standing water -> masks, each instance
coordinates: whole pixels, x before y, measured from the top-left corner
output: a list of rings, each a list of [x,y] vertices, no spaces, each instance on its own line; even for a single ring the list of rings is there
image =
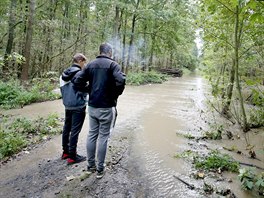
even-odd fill
[[[202,78],[194,75],[172,79],[160,85],[148,85],[137,88],[134,99],[141,103],[142,100],[148,100],[149,107],[141,114],[139,120],[139,126],[136,132],[136,136],[131,153],[131,163],[134,168],[133,171],[138,172],[139,178],[135,178],[139,181],[139,191],[146,197],[176,197],[180,198],[191,197],[199,198],[200,197],[207,197],[210,195],[205,195],[193,190],[189,189],[187,185],[177,179],[176,176],[189,184],[193,185],[202,192],[203,182],[211,180],[208,177],[204,180],[195,180],[190,174],[196,172],[190,163],[182,159],[175,157],[176,154],[180,154],[187,150],[197,151],[200,153],[208,153],[208,147],[215,149],[222,149],[221,144],[225,141],[198,142],[192,141],[184,137],[189,135],[196,137],[201,137],[201,132],[208,127],[202,120],[202,112],[206,110],[205,104],[208,88]],[[234,174],[228,178],[232,178],[233,182],[229,184],[215,180],[209,182],[215,186],[215,187],[225,189],[231,187],[236,196],[243,198],[249,198],[253,196],[242,190],[236,174]],[[257,165],[261,165],[261,162]]]
[[[175,158],[176,153],[181,153],[189,148],[187,138],[180,137],[177,133],[186,134],[197,135],[197,131],[193,130],[195,126],[199,124],[196,119],[203,104],[204,99],[204,86],[201,78],[194,76],[187,76],[189,77],[175,78],[160,85],[148,85],[140,87],[136,96],[138,101],[149,99],[150,107],[140,116],[140,125],[138,129],[132,151],[132,162],[138,169],[142,176],[139,180],[141,181],[142,188],[149,188],[143,192],[149,197],[204,197],[198,194],[193,191],[188,189],[185,184],[176,179],[174,175],[189,183],[190,179],[187,174],[191,168],[184,160]]]

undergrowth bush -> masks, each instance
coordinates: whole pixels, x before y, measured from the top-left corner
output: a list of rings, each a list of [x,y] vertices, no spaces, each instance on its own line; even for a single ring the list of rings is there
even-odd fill
[[[14,80],[7,82],[3,83],[5,82],[0,81],[0,108],[7,109],[15,108],[30,104],[36,102],[40,102],[48,100],[52,100],[56,99],[60,97],[60,95],[53,93],[52,90],[56,88],[55,84],[50,83],[49,79],[34,79],[27,87],[23,86],[18,82],[20,81],[14,81]]]
[[[215,150],[211,152],[210,152],[208,156],[204,157],[196,157],[194,160],[195,167],[199,169],[212,170],[216,171],[218,170],[225,171],[238,172],[239,168],[239,163],[233,160],[229,155],[225,154],[221,154],[219,151]]]
[[[161,83],[167,80],[168,76],[164,74],[159,73],[155,71],[151,71],[149,72],[140,72],[134,73],[132,72],[127,75],[127,79],[126,80],[127,84],[134,85],[139,85],[153,83]]]
[[[8,116],[3,116],[0,120],[0,160],[6,157],[8,157],[20,151],[25,147],[43,140],[44,136],[48,136],[56,134],[61,132],[61,124],[56,114],[51,114],[46,118],[40,117],[36,119],[32,120],[24,117],[18,118],[13,119]]]
[[[260,195],[264,196],[264,172],[257,174],[256,169],[257,168],[244,168],[239,170],[239,174],[238,176],[241,183],[243,189],[246,190],[253,190],[255,189],[258,193]]]
[[[260,108],[252,110],[249,113],[249,122],[252,128],[253,127],[260,127],[264,126],[264,107],[260,107]]]

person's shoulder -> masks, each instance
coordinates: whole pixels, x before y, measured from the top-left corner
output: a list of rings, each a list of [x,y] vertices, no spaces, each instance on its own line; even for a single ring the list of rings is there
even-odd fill
[[[120,68],[120,66],[116,61],[112,60],[111,59],[110,67],[113,68]]]

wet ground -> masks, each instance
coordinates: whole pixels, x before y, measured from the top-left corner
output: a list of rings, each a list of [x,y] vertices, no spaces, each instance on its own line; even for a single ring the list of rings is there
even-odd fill
[[[205,195],[202,190],[204,181],[220,189],[230,188],[237,197],[242,198],[257,197],[255,195],[242,191],[236,174],[228,174],[206,175],[205,180],[195,180],[191,175],[196,172],[189,160],[176,158],[175,154],[188,150],[193,150],[202,153],[206,153],[213,149],[218,149],[231,155],[237,160],[259,166],[264,168],[264,138],[263,129],[253,130],[247,134],[255,149],[258,159],[249,159],[243,134],[238,128],[209,113],[205,105],[208,91],[204,81],[200,77],[194,76],[185,76],[181,78],[174,78],[169,81],[159,85],[146,85],[138,87],[127,86],[124,94],[120,97],[118,105],[118,117],[115,130],[111,135],[106,163],[107,172],[103,178],[99,180],[93,175],[86,175],[86,162],[67,167],[66,162],[60,159],[61,151],[61,137],[57,136],[27,152],[23,152],[15,159],[0,167],[0,197],[112,197],[116,198],[127,197],[177,197],[181,198],[190,197],[221,197],[217,195]],[[65,116],[61,100],[28,105],[22,109],[8,111],[9,114],[31,117],[44,116],[55,112],[61,117]],[[215,122],[225,123],[226,127],[235,135],[239,135],[240,139],[229,140],[225,137],[222,141],[192,140],[183,137],[183,135],[191,135],[199,138],[203,131],[208,129],[210,123]],[[86,137],[88,130],[88,121],[87,118],[79,139],[78,150],[81,155],[86,155],[85,148]],[[224,150],[223,146],[231,148],[234,144],[243,155]],[[193,185],[195,189],[191,190],[183,181]],[[182,180],[177,180],[175,176]]]

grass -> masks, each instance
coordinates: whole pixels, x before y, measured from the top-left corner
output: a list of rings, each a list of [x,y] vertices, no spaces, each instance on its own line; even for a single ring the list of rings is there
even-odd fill
[[[51,80],[43,78],[45,79],[33,79],[29,84],[25,85],[21,85],[19,81],[12,80],[8,82],[4,82],[0,81],[0,108],[5,109],[9,109],[21,107],[32,103],[45,101],[50,100],[59,99],[61,95],[53,93],[53,89],[57,87],[56,86],[55,84],[50,82],[50,81]]]
[[[51,114],[46,118],[40,117],[36,119],[32,120],[24,117],[18,118],[14,118],[14,119],[9,116],[4,116],[0,117],[0,160],[7,158],[21,151],[21,150],[29,145],[38,143],[42,141],[47,137],[61,132],[61,125],[58,118],[57,114]]]

